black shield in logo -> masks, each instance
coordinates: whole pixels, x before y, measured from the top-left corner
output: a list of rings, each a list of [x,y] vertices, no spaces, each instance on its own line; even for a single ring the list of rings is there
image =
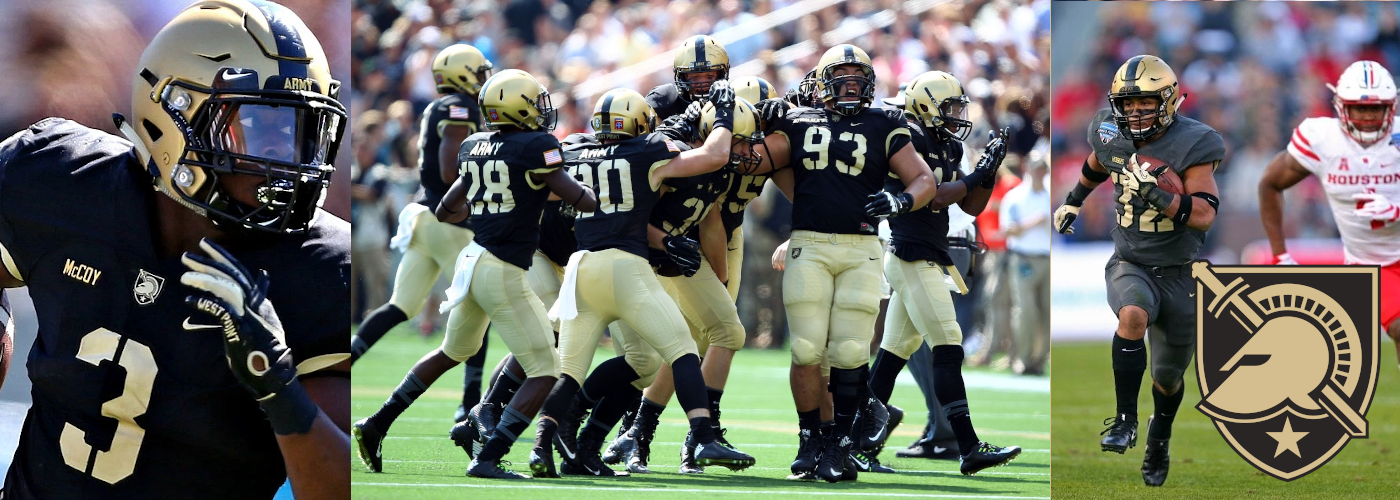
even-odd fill
[[[1197,409],[1212,419],[1218,431],[1239,455],[1262,472],[1288,482],[1319,468],[1339,452],[1351,438],[1367,438],[1368,431],[1365,416],[1374,394],[1379,364],[1379,268],[1362,266],[1215,266],[1196,261],[1193,265],[1197,305],[1197,368],[1203,398]]]

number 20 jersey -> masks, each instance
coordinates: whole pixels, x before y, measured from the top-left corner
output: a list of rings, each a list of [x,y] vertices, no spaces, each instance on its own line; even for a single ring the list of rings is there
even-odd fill
[[[880,110],[867,108],[856,116],[843,116],[825,109],[795,108],[787,113],[776,133],[786,135],[790,146],[790,166],[794,169],[793,229],[838,234],[876,234],[878,218],[866,215],[865,207],[870,201],[869,196],[881,190],[889,168],[889,157],[910,143],[910,133],[904,121],[895,119]]]
[[[48,119],[0,143],[0,242],[12,258],[5,263],[27,282],[39,327],[27,364],[33,399],[6,482],[4,499],[142,498],[270,498],[285,479],[285,468],[275,437],[257,402],[234,378],[225,359],[221,328],[183,301],[194,290],[178,282],[184,269],[177,256],[157,257],[151,225],[158,194],[123,139],[66,120]],[[320,211],[304,235],[248,235],[223,244],[246,268],[267,270],[271,282],[267,299],[275,306],[300,374],[309,373],[348,359],[347,322],[350,228],[347,222]]]
[[[616,248],[644,258],[648,257],[647,227],[649,218],[660,196],[659,185],[652,185],[650,181],[652,172],[678,156],[683,151],[689,149],[685,144],[668,139],[664,134],[654,132],[645,136],[608,144],[588,143],[565,144],[564,150],[569,172],[583,183],[593,186],[598,197],[598,208],[593,212],[580,212],[575,220],[574,233],[581,250],[595,251]]]
[[[1221,135],[1209,126],[1188,117],[1178,115],[1175,121],[1162,136],[1138,148],[1133,141],[1121,135],[1109,109],[1102,109],[1091,122],[1088,131],[1088,140],[1098,161],[1109,171],[1113,183],[1118,223],[1111,232],[1115,245],[1115,254],[1123,260],[1146,266],[1169,266],[1182,265],[1196,258],[1205,238],[1204,232],[1177,224],[1131,192],[1125,193],[1120,181],[1132,155],[1136,153],[1159,159],[1184,177],[1184,171],[1194,165],[1209,164],[1214,169],[1224,157],[1225,145]]]

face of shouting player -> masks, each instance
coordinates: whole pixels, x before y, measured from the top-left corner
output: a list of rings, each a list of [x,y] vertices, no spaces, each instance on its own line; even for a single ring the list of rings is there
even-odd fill
[[[697,72],[686,73],[685,79],[691,86],[692,95],[697,98],[702,97],[707,95],[711,86],[718,76],[718,71],[701,71]]]
[[[861,81],[857,78],[850,78],[839,81],[835,94],[837,102],[858,102],[861,98]],[[852,64],[838,66],[832,69],[831,76],[835,78],[847,76],[865,76],[860,66]]]

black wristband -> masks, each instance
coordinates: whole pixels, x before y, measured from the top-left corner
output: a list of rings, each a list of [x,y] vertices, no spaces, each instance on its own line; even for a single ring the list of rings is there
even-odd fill
[[[1075,186],[1067,196],[1065,204],[1078,207],[1082,205],[1083,201],[1092,193],[1092,188],[1087,187],[1080,183],[1076,182]]]
[[[291,383],[286,386],[275,394],[259,402],[262,409],[267,416],[274,432],[279,435],[304,434],[310,431],[319,412],[319,408],[307,395],[298,380],[293,379]]]
[[[1215,196],[1209,193],[1203,192],[1196,192],[1191,194],[1192,197],[1198,197],[1206,201],[1213,209],[1218,211],[1219,203],[1219,199]]]
[[[1149,184],[1145,190],[1138,192],[1141,198],[1158,211],[1163,212],[1170,206],[1174,199],[1174,195],[1163,190],[1154,184]]]
[[[1097,171],[1091,168],[1087,159],[1086,159],[1083,164],[1081,171],[1084,178],[1092,182],[1101,183],[1109,179],[1109,174],[1107,173]]]
[[[1172,219],[1176,223],[1185,226],[1189,220],[1193,205],[1193,200],[1189,197],[1181,197],[1181,201],[1176,214]]]

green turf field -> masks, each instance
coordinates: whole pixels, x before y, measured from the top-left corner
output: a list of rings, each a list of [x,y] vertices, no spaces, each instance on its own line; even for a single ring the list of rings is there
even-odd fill
[[[688,427],[675,400],[663,416],[653,450],[653,474],[604,479],[572,477],[510,482],[465,477],[468,457],[446,437],[461,396],[461,369],[449,371],[394,424],[384,445],[384,474],[369,474],[356,458],[352,478],[355,498],[430,499],[490,498],[495,499],[536,498],[601,499],[626,498],[730,498],[735,497],[796,498],[802,494],[830,497],[1048,498],[1050,493],[1049,412],[1050,396],[1045,378],[1028,378],[969,370],[967,378],[970,406],[982,439],[1001,445],[1018,445],[1027,450],[1009,466],[990,469],[972,478],[959,475],[956,462],[895,458],[893,450],[915,440],[927,417],[916,385],[906,372],[897,385],[892,402],[908,410],[905,423],[896,431],[883,458],[901,474],[862,474],[858,482],[830,484],[788,481],[789,465],[797,450],[796,418],[788,383],[789,355],[786,350],[749,350],[738,354],[722,404],[729,440],[758,459],[756,467],[737,473],[713,467],[703,476],[677,475],[679,445]],[[441,338],[423,339],[402,326],[373,347],[354,367],[352,414],[358,420],[377,410],[414,362],[437,345]],[[528,473],[527,457],[534,434],[533,424],[508,456],[516,471]],[[493,338],[489,347],[488,370],[506,353],[501,343]],[[595,359],[595,364],[614,354],[606,348]]]
[[[1145,444],[1146,418],[1153,405],[1148,382],[1144,384],[1139,400],[1140,425],[1138,446],[1121,455],[1100,451],[1099,443],[1103,420],[1115,413],[1109,342],[1065,342],[1052,344],[1052,356],[1059,368],[1052,382],[1053,402],[1054,498],[1131,498],[1135,500],[1217,498],[1400,498],[1400,458],[1396,454],[1400,429],[1400,374],[1396,368],[1393,344],[1382,344],[1379,388],[1368,414],[1370,438],[1352,441],[1326,465],[1308,475],[1287,483],[1262,473],[1235,454],[1206,416],[1194,408],[1201,398],[1193,364],[1188,370],[1187,392],[1172,433],[1170,476],[1162,488],[1149,488],[1142,483],[1140,469]]]

